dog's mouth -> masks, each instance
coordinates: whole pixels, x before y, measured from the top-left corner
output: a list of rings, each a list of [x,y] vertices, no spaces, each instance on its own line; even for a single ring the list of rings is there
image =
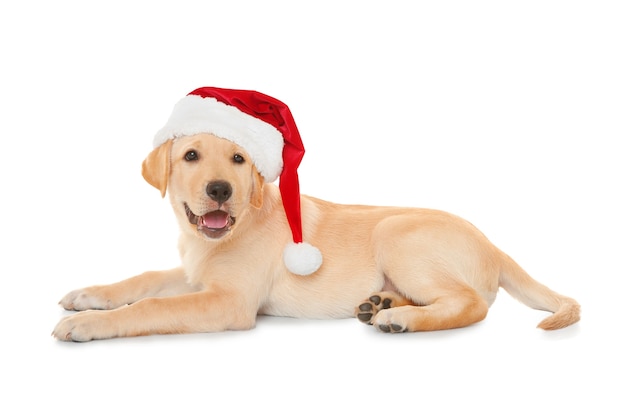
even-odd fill
[[[235,217],[222,210],[215,210],[200,216],[194,214],[186,203],[184,205],[186,214],[190,224],[195,225],[200,232],[211,239],[218,239],[228,233],[235,222]]]

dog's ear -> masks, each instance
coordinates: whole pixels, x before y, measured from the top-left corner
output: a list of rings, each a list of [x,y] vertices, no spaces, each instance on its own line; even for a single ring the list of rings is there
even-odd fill
[[[250,202],[252,206],[258,209],[262,207],[263,201],[263,193],[264,179],[261,175],[256,169],[256,167],[253,167],[252,175],[253,173],[252,181],[253,181],[251,198]]]
[[[142,163],[142,175],[148,183],[158,189],[163,197],[165,196],[170,172],[170,153],[172,142],[171,138],[153,150]]]

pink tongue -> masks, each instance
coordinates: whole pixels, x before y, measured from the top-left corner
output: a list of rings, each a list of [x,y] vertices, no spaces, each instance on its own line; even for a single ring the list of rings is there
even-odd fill
[[[198,222],[199,225],[206,227],[210,229],[220,229],[225,227],[228,223],[228,213],[221,211],[215,211],[206,214],[201,217]]]

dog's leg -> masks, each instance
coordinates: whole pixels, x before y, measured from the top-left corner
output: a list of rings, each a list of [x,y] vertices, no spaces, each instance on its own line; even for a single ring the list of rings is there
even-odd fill
[[[66,310],[82,311],[90,309],[107,310],[134,303],[143,298],[169,296],[199,291],[187,283],[183,269],[180,267],[175,269],[163,271],[152,271],[109,285],[93,286],[72,291],[62,298],[59,303]]]
[[[250,329],[254,326],[258,307],[232,293],[222,290],[213,290],[163,298],[145,298],[133,304],[107,311],[91,310],[64,317],[57,325],[52,334],[57,339],[67,341],[86,341],[119,337],[126,337],[156,334],[192,333]]]
[[[372,321],[372,325],[383,332],[407,332],[440,330],[464,327],[482,320],[486,315],[488,307],[485,301],[479,296],[462,301],[456,296],[448,298],[441,298],[435,303],[424,306],[415,306],[407,305],[380,311]]]
[[[369,322],[376,328],[384,332],[407,332],[439,330],[464,327],[482,320],[487,314],[488,304],[474,289],[458,280],[454,280],[449,277],[445,280],[438,279],[438,283],[433,283],[425,290],[410,290],[414,292],[407,292],[406,284],[395,283],[399,290],[408,295],[415,295],[419,304],[403,304],[402,299],[397,306],[384,307],[374,315]]]
[[[357,307],[356,316],[361,322],[372,325],[381,331],[394,333],[438,330],[463,327],[482,320],[487,312],[488,304],[479,296],[470,289],[464,292],[465,295],[452,295],[448,297],[442,296],[435,299],[431,304],[419,305],[393,292],[385,291],[375,293]]]
[[[379,223],[374,232],[374,251],[380,268],[394,291],[412,302],[376,311],[368,322],[378,329],[385,332],[424,331],[449,329],[463,327],[485,319],[489,305],[488,297],[495,294],[498,288],[498,268],[490,259],[493,248],[477,230],[468,223],[448,214],[425,211],[421,214],[392,216]]]

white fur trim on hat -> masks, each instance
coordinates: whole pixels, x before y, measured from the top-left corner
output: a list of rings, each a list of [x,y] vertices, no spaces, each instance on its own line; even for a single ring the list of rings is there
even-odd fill
[[[298,243],[289,242],[284,249],[283,258],[285,265],[291,273],[301,275],[308,275],[313,273],[318,270],[322,263],[322,255],[319,249],[306,242]]]
[[[166,124],[155,136],[153,142],[155,148],[170,139],[202,133],[209,133],[231,141],[247,151],[258,170],[268,183],[275,181],[281,173],[283,166],[282,154],[284,143],[283,135],[272,125],[241,111],[237,108],[218,101],[214,98],[195,95],[187,95],[176,104]]]

